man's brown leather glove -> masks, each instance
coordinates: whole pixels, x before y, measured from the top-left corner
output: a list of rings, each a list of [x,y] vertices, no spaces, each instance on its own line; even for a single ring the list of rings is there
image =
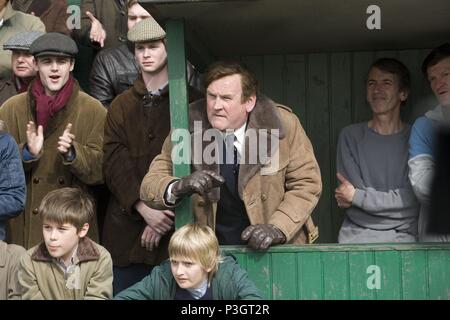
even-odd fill
[[[219,186],[225,182],[224,178],[216,172],[207,170],[199,170],[201,171],[196,171],[190,175],[182,178],[174,183],[171,190],[172,193],[175,197],[180,198],[194,194],[192,193],[197,193],[204,196],[214,188]]]
[[[259,250],[266,250],[272,245],[276,244],[280,244],[286,242],[286,237],[280,229],[275,226],[271,224],[258,224],[256,225],[251,225],[244,230],[241,235],[241,239],[245,241],[249,240],[248,245],[254,249]]]

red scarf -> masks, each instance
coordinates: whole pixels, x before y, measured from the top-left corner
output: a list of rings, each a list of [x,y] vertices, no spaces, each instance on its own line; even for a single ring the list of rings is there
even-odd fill
[[[69,99],[72,94],[74,85],[74,79],[72,75],[70,75],[68,80],[61,90],[57,94],[56,96],[48,96],[45,94],[45,90],[38,74],[35,79],[32,90],[32,93],[36,101],[37,121],[38,125],[42,125],[44,129],[45,129],[50,119],[60,110],[66,105]]]

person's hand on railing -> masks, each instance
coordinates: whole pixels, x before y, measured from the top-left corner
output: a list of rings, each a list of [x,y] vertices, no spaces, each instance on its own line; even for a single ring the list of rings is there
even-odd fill
[[[270,224],[257,224],[255,225],[250,225],[242,232],[241,237],[242,240],[247,241],[248,239],[248,245],[252,248],[258,250],[266,250],[272,245],[286,243],[286,237],[281,230],[274,225]]]

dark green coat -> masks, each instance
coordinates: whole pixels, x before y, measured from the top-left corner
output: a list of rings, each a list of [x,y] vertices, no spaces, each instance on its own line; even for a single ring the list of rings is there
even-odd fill
[[[238,265],[234,258],[227,255],[219,265],[219,268],[212,280],[212,292],[214,300],[258,300],[263,299],[261,292],[249,278],[247,272]],[[116,295],[113,299],[120,300],[174,300],[176,289],[176,282],[172,274],[169,260],[165,260],[160,266],[154,268],[151,274],[147,276],[141,281]]]

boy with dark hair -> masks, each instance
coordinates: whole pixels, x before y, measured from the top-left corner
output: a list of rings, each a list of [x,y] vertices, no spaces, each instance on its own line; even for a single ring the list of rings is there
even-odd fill
[[[43,199],[39,209],[42,219],[44,242],[29,250],[22,258],[19,273],[19,280],[22,290],[22,299],[49,299],[53,300],[68,299],[109,299],[112,295],[112,262],[109,252],[98,244],[86,237],[89,227],[89,222],[93,219],[95,208],[92,198],[78,188],[62,188],[48,193]]]

